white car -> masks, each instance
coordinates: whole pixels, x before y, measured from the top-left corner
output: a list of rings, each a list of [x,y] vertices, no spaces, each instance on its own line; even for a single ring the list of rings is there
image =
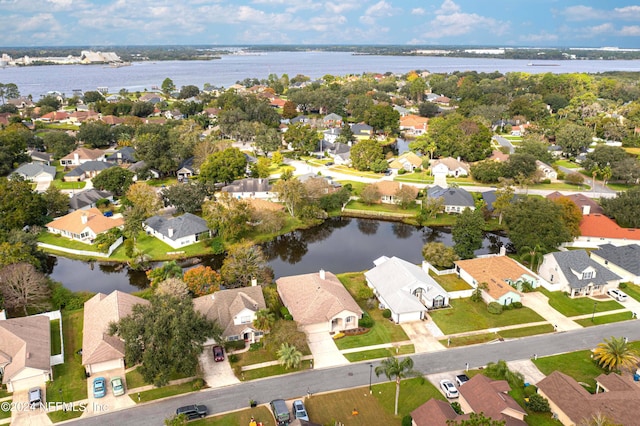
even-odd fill
[[[620,302],[622,302],[626,301],[628,296],[622,291],[618,289],[614,288],[612,289],[607,290],[607,294],[611,297],[615,299]]]
[[[448,379],[444,379],[440,381],[440,386],[444,393],[447,398],[457,398],[459,395],[458,391],[454,384],[449,380]]]

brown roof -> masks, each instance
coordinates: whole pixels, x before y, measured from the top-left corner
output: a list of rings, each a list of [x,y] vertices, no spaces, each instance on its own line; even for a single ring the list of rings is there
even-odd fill
[[[441,400],[431,399],[411,412],[411,416],[416,426],[447,426],[447,421],[452,420],[458,420],[463,417],[458,416],[449,403]]]
[[[120,124],[124,123],[125,119],[112,115],[105,115],[107,116],[103,116],[99,119],[107,124],[114,125]]]
[[[489,160],[497,161],[502,162],[507,161],[509,158],[509,154],[506,154],[498,150],[494,150],[493,149],[492,154],[489,158]]]
[[[276,280],[278,293],[296,322],[302,325],[316,324],[328,321],[341,312],[350,311],[360,317],[363,312],[359,306],[335,275],[329,272],[321,271],[317,273],[283,277]],[[324,273],[324,279],[320,277]]]
[[[254,198],[248,198],[244,200],[247,201],[251,207],[252,207],[256,210],[263,211],[261,210],[279,211],[283,211],[285,207],[281,204],[262,199]]]
[[[79,159],[84,160],[95,160],[100,157],[104,155],[104,151],[98,149],[78,148],[60,160],[72,160],[75,158],[74,154],[78,154]]]
[[[10,319],[0,321],[0,363],[10,361],[4,368],[3,383],[7,383],[17,374],[26,368],[36,369],[46,371],[50,371],[50,321],[48,317],[41,315]]]
[[[125,354],[123,341],[119,337],[107,335],[110,322],[116,322],[132,313],[133,306],[137,304],[149,304],[147,300],[116,290],[108,295],[98,293],[84,304],[84,317],[82,350],[82,364],[85,365],[103,362],[123,358]]]
[[[464,162],[451,157],[447,157],[438,159],[433,162],[431,166],[432,168],[439,164],[444,164],[450,170],[454,170],[458,168],[462,168],[468,173],[470,169],[468,164]]]
[[[475,413],[483,412],[487,416],[496,420],[505,420],[510,425],[526,425],[526,423],[518,417],[511,416],[508,412],[520,413],[522,417],[526,415],[526,411],[510,396],[506,393],[511,389],[505,380],[494,381],[483,375],[480,374],[475,376],[459,388],[460,395],[464,398]]]
[[[396,194],[400,188],[405,187],[411,188],[415,193],[414,197],[417,196],[419,189],[411,185],[404,184],[394,181],[388,181],[384,180],[376,183],[375,184],[381,196],[391,196]]]
[[[499,298],[510,291],[516,292],[518,291],[505,280],[517,281],[524,274],[531,275],[528,271],[521,266],[514,260],[506,256],[491,256],[480,258],[456,261],[456,265],[463,269],[475,279],[479,283],[486,283],[488,286],[487,292],[495,299]]]
[[[234,324],[234,319],[244,308],[256,312],[262,309],[266,309],[266,305],[261,286],[252,286],[233,289],[221,290],[209,295],[202,296],[193,300],[195,310],[201,313],[211,320],[215,320],[223,330],[222,336],[226,338],[237,335],[247,328],[253,328],[252,324]]]
[[[87,210],[77,210],[64,216],[58,218],[47,224],[46,226],[54,229],[68,231],[75,234],[81,234],[85,229],[89,228],[97,235],[110,229],[124,225],[124,218],[111,218],[105,217],[99,209],[95,208],[91,208]],[[83,216],[86,216],[86,223],[83,223]]]
[[[398,169],[403,167],[404,165],[401,160],[406,160],[415,167],[422,167],[422,158],[412,152],[408,151],[408,152],[404,153],[397,158],[392,161],[389,165],[390,168],[396,168]]]
[[[583,194],[578,194],[564,195],[558,191],[554,191],[545,197],[553,201],[554,201],[562,197],[568,198],[573,202],[583,211],[585,206],[589,206],[589,214],[602,214],[604,210],[602,208],[599,204],[592,199],[588,197]]]
[[[611,420],[613,424],[630,425],[637,424],[640,416],[640,386],[629,376],[615,377],[616,374],[602,375],[596,378],[608,391],[592,394],[587,391],[574,379],[558,371],[555,371],[537,384],[540,391],[576,424],[588,419],[597,414],[602,414]]]

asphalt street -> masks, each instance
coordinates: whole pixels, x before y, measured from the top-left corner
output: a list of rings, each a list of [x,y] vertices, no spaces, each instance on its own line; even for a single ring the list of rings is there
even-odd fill
[[[370,379],[373,384],[387,381],[384,376],[377,379],[367,361],[340,367],[308,371],[258,380],[225,387],[206,390],[142,405],[132,408],[75,421],[73,425],[161,425],[167,417],[172,416],[178,406],[193,404],[205,404],[211,414],[247,408],[251,398],[261,404],[277,398],[290,399],[312,394],[350,388],[369,386]],[[640,327],[637,321],[627,321],[572,331],[536,336],[501,342],[411,355],[416,369],[424,374],[429,374],[464,369],[468,363],[470,368],[476,368],[498,360],[512,361],[531,358],[535,354],[543,356],[593,348],[605,338],[613,336],[624,336],[632,340],[640,340]]]

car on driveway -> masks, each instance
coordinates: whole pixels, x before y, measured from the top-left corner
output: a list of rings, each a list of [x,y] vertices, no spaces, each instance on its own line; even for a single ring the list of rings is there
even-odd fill
[[[627,294],[620,290],[615,288],[614,288],[607,290],[607,294],[611,297],[615,299],[620,302],[623,302],[627,300]]]
[[[292,405],[294,417],[295,419],[299,419],[309,421],[309,418],[305,407],[303,401],[299,400],[295,400]]]
[[[440,386],[442,390],[447,398],[457,398],[459,395],[458,391],[455,386],[451,381],[447,379],[444,379],[440,381]]]
[[[455,379],[457,384],[458,384],[458,387],[462,386],[465,383],[470,380],[468,376],[465,374],[458,374]]]
[[[94,398],[100,398],[105,397],[106,393],[106,379],[103,377],[99,377],[94,379],[93,384],[93,392]]]
[[[113,395],[115,396],[119,396],[124,395],[125,391],[122,381],[120,377],[116,377],[111,379],[111,383]]]
[[[28,395],[29,397],[29,405],[31,409],[38,408],[42,403],[42,391],[40,387],[36,387],[29,389]]]
[[[218,345],[217,345],[213,347],[213,351],[214,359],[215,362],[219,362],[224,361],[224,351],[222,347]]]

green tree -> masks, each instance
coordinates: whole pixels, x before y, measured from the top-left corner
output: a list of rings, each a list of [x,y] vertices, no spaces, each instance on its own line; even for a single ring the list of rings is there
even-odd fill
[[[400,389],[400,384],[401,380],[411,376],[414,376],[418,374],[413,368],[414,364],[412,359],[409,356],[400,360],[394,357],[389,357],[379,363],[381,364],[374,368],[376,376],[383,374],[390,380],[395,380],[396,386],[394,415],[398,415],[398,405]]]
[[[480,211],[478,210],[465,209],[461,214],[459,214],[452,229],[452,238],[455,244],[454,249],[457,255],[462,259],[469,259],[474,257],[474,251],[482,247],[484,220]]]
[[[170,205],[174,206],[179,213],[194,213],[202,210],[203,204],[207,196],[211,195],[211,191],[208,185],[200,181],[193,183],[175,184],[163,189],[161,193],[166,202]]]
[[[284,105],[283,108],[283,112],[282,114],[283,118],[288,119],[294,118],[298,115],[297,106],[293,101],[287,100]]]
[[[499,220],[499,224],[502,224],[503,216],[504,212],[513,202],[515,192],[514,188],[510,185],[504,185],[495,191],[496,193],[496,198],[493,204],[493,213],[498,214]]]
[[[255,163],[251,165],[252,177],[261,178],[268,178],[270,174],[271,159],[265,157],[259,157]]]
[[[614,218],[619,225],[623,227],[629,227],[636,228],[640,227],[640,217],[637,213],[640,209],[640,187],[633,187],[626,191],[621,191],[617,193],[616,197],[612,198],[602,198],[600,201],[606,215]]]
[[[171,79],[167,77],[163,81],[161,87],[162,92],[166,95],[168,96],[169,95],[176,90],[176,87],[172,79]]]
[[[477,161],[487,158],[491,153],[491,131],[478,120],[467,118],[457,113],[453,113],[440,117],[436,117],[430,120],[429,127],[429,133],[432,139],[437,142],[437,147],[436,154],[443,157],[460,157],[465,160],[470,162]]]
[[[130,208],[125,209],[123,213],[124,221],[123,235],[127,238],[133,240],[133,248],[136,245],[138,236],[143,230],[142,224],[144,220],[148,217],[145,210],[134,206]]]
[[[304,153],[314,152],[318,149],[321,138],[320,134],[314,129],[308,125],[299,123],[295,123],[290,125],[284,135],[284,141],[288,144],[296,151]]]
[[[427,133],[425,133],[417,137],[409,143],[409,148],[414,151],[417,151],[423,154],[429,154],[429,159],[433,159],[433,155],[437,147],[435,140]]]
[[[47,150],[47,151],[52,153],[55,159],[59,159],[67,155],[75,149],[76,145],[76,139],[72,136],[62,131],[50,131],[42,134],[43,143]]]
[[[148,167],[156,169],[165,175],[169,173],[174,172],[177,168],[180,160],[175,153],[172,139],[168,135],[167,131],[151,127],[144,127],[150,131],[145,131],[139,134],[135,138],[136,157],[144,162]]]
[[[213,293],[219,290],[222,280],[220,274],[208,266],[199,265],[184,272],[183,280],[192,294],[197,297]]]
[[[569,232],[572,237],[577,237],[581,234],[579,225],[582,220],[582,213],[580,208],[569,198],[564,196],[553,199],[553,202],[561,207],[561,215],[564,223]]]
[[[439,106],[431,102],[424,102],[418,105],[418,111],[419,115],[423,117],[432,118],[438,115],[440,112]]]
[[[523,247],[533,247],[537,245],[543,248],[545,252],[551,251],[564,242],[572,240],[571,234],[562,217],[562,210],[560,206],[545,198],[526,198],[518,201],[509,206],[505,211],[505,224],[507,228],[507,234],[518,252]]]
[[[147,117],[151,115],[155,110],[155,106],[151,102],[143,101],[138,101],[133,104],[130,111],[130,115],[137,117]]]
[[[277,352],[278,359],[280,364],[284,366],[287,370],[292,368],[295,369],[299,367],[302,360],[302,354],[295,346],[288,343],[282,343],[279,350]]]
[[[92,179],[93,184],[96,189],[109,191],[118,196],[124,195],[129,189],[133,182],[134,173],[126,169],[119,167],[111,167],[101,172],[101,173],[97,176]]]
[[[301,207],[305,204],[307,195],[305,186],[296,178],[292,178],[287,180],[281,179],[274,184],[272,190],[278,196],[278,200],[283,203],[289,214],[294,217],[298,214]]]
[[[210,155],[200,168],[200,178],[208,182],[215,183],[229,183],[238,178],[243,176],[245,172],[247,163],[246,156],[238,148],[228,148],[223,151],[216,152]]]
[[[143,182],[138,182],[131,185],[126,193],[126,199],[134,206],[144,212],[145,219],[154,215],[162,208],[162,202],[155,188],[154,188]]]
[[[473,178],[479,182],[484,183],[495,183],[499,182],[500,178],[506,176],[506,164],[503,162],[489,160],[480,161],[471,166],[470,170]]]
[[[265,126],[257,132],[257,133],[254,139],[254,143],[255,147],[259,150],[266,156],[271,152],[277,151],[282,148],[282,141],[280,132],[277,129],[269,128]]]
[[[216,230],[219,236],[226,241],[235,241],[251,228],[249,224],[251,217],[251,208],[248,202],[244,200],[238,200],[226,192],[222,192],[217,201],[207,201],[203,207],[204,215],[209,227]]]
[[[270,310],[266,309],[261,309],[256,312],[256,318],[253,322],[253,326],[257,329],[266,332],[270,331],[275,323],[275,316]]]
[[[484,374],[489,377],[495,380],[506,380],[512,388],[517,389],[521,389],[524,385],[524,377],[522,373],[510,370],[507,364],[504,360],[500,360],[496,362],[491,362],[486,365]]]
[[[391,105],[385,104],[377,104],[368,109],[365,113],[364,121],[373,128],[376,133],[381,132],[385,134],[397,134],[399,131],[399,124],[400,114]]]
[[[454,266],[454,262],[459,259],[453,247],[449,247],[440,242],[431,242],[425,244],[422,249],[422,255],[425,260],[437,268],[450,268]]]
[[[444,212],[445,208],[445,203],[443,197],[430,197],[426,196],[422,199],[421,210],[419,215],[420,223],[423,224],[434,218],[439,214]]]
[[[537,393],[535,393],[530,396],[528,401],[526,403],[527,408],[535,412],[539,412],[543,413],[546,412],[550,412],[550,408],[549,401],[541,395]]]
[[[536,266],[540,265],[543,259],[544,254],[543,249],[540,245],[537,245],[533,247],[524,246],[519,250],[520,258],[523,262],[527,262],[530,266],[532,271],[536,272],[537,270]]]
[[[618,371],[625,370],[634,371],[640,358],[640,353],[629,344],[627,339],[623,337],[613,337],[606,339],[597,345],[593,352],[594,358],[599,365],[609,371]]]
[[[352,147],[351,150],[350,157],[352,165],[355,169],[362,171],[368,171],[372,169],[373,163],[380,160],[384,160],[383,150],[381,144],[375,140],[368,139],[359,142]]]
[[[592,133],[589,128],[579,125],[571,123],[566,123],[561,126],[556,133],[556,144],[562,147],[564,152],[568,155],[575,156],[579,154],[581,150],[585,149],[592,143]]]
[[[178,373],[190,376],[195,374],[198,364],[198,356],[203,352],[203,343],[210,337],[220,342],[221,330],[216,323],[205,318],[202,314],[195,311],[191,298],[176,298],[166,295],[161,296],[153,295],[149,304],[138,304],[133,306],[131,314],[118,322],[110,324],[110,334],[119,336],[125,343],[125,360],[128,365],[142,364],[137,368],[146,382],[159,386],[166,385],[172,375]]]
[[[53,218],[59,217],[65,215],[69,212],[69,196],[61,192],[60,189],[53,185],[50,185],[44,193],[42,193],[42,198],[44,202],[47,207],[47,216]]]
[[[19,178],[0,178],[0,230],[8,231],[12,229],[21,229],[26,226],[35,225],[42,225],[46,216],[47,208],[45,201],[40,195],[32,191],[30,183]]]
[[[405,210],[412,206],[416,205],[415,204],[417,189],[412,186],[408,185],[403,185],[396,191],[395,196],[396,203],[400,208]]]
[[[153,287],[157,286],[157,284],[170,278],[182,278],[183,274],[182,268],[175,261],[164,262],[162,266],[152,269],[146,272],[146,275],[150,282],[150,286]]]
[[[371,183],[366,185],[362,190],[359,197],[360,201],[368,205],[371,205],[380,201],[380,192],[377,185],[375,183]]]
[[[221,268],[221,274],[226,287],[228,288],[245,287],[250,285],[252,280],[256,279],[259,284],[269,284],[273,278],[273,274],[267,263],[266,258],[260,246],[254,245],[249,242],[244,242],[233,245],[229,248],[225,259]]]
[[[114,142],[110,125],[98,120],[94,120],[92,121],[86,121],[81,124],[77,134],[77,139],[84,142],[88,146],[94,148],[102,148],[107,147]]]
[[[18,86],[14,83],[0,83],[0,99],[3,105],[5,104],[5,99],[12,99],[20,97],[20,92],[19,94]]]
[[[460,420],[459,421],[451,420],[447,420],[447,426],[505,426],[506,422],[503,420],[494,420],[489,417],[486,417],[483,412],[479,413],[471,412],[468,419]]]

